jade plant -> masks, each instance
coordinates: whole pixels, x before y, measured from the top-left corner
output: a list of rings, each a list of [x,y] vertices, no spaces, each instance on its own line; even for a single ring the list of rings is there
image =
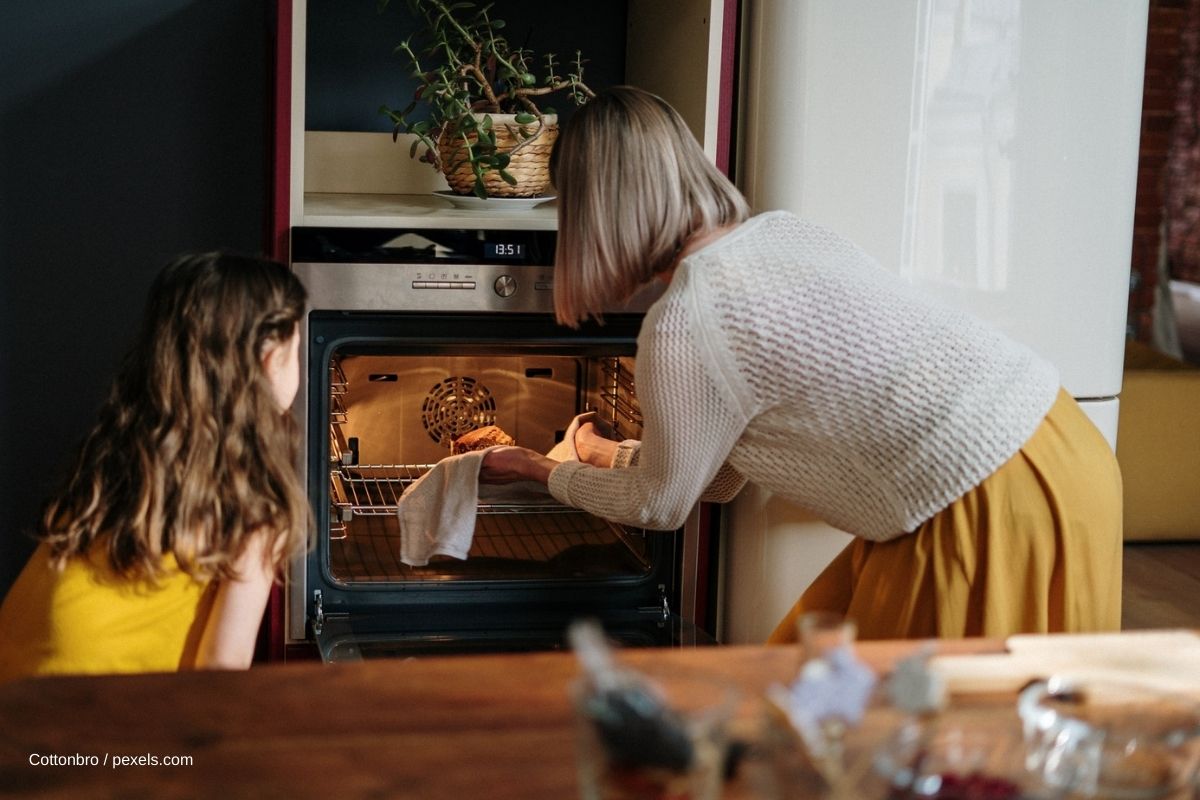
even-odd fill
[[[399,44],[395,51],[404,55],[418,84],[411,102],[400,111],[385,105],[379,109],[392,120],[394,141],[404,132],[415,136],[408,154],[434,166],[448,176],[469,163],[474,195],[488,197],[488,176],[495,173],[505,184],[516,186],[519,179],[508,170],[514,155],[555,124],[554,109],[541,104],[552,95],[564,95],[579,106],[595,95],[583,80],[584,59],[579,51],[565,67],[554,53],[545,53],[539,60],[530,49],[510,43],[503,33],[506,22],[491,15],[491,3],[477,8],[474,3],[433,0],[405,0],[410,12],[422,23],[422,31]],[[381,13],[390,0],[377,0]],[[512,115],[511,119],[497,120],[492,115]],[[428,113],[413,113],[423,106]]]

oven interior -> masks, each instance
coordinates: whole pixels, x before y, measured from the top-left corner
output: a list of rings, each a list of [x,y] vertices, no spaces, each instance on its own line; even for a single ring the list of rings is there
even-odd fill
[[[320,427],[308,436],[309,489],[318,518],[318,539],[306,562],[309,632],[325,660],[454,652],[550,649],[561,647],[566,624],[581,616],[598,617],[616,640],[632,645],[708,643],[708,635],[672,612],[680,598],[685,536],[682,531],[651,531],[617,524],[560,504],[541,488],[481,487],[472,546],[466,559],[436,558],[423,567],[401,562],[401,528],[396,506],[405,489],[449,453],[452,439],[486,425],[497,425],[522,446],[548,453],[562,438],[575,415],[594,411],[600,429],[613,439],[641,438],[642,423],[634,378],[637,319],[611,319],[600,329],[564,334],[549,317],[357,315],[314,313],[309,317],[308,398]]]
[[[327,575],[332,583],[346,587],[396,584],[442,586],[479,582],[577,582],[581,580],[639,580],[655,569],[646,534],[558,504],[548,493],[482,486],[473,543],[467,560],[436,556],[428,566],[411,567],[400,561],[401,533],[396,508],[403,490],[450,453],[450,443],[462,433],[496,424],[520,445],[544,453],[560,442],[574,415],[595,410],[601,428],[615,439],[640,438],[641,418],[634,389],[633,356],[534,354],[414,355],[351,345],[334,349],[328,360],[328,478]]]

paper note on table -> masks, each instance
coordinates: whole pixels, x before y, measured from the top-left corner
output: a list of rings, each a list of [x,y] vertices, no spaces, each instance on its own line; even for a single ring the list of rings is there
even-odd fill
[[[1030,681],[1057,675],[1079,679],[1099,679],[1133,681],[1165,690],[1186,693],[1200,698],[1200,633],[1184,630],[1165,630],[1099,634],[1016,635],[1006,640],[1008,654],[938,656],[931,660],[931,668],[945,680],[951,693],[1016,691]]]

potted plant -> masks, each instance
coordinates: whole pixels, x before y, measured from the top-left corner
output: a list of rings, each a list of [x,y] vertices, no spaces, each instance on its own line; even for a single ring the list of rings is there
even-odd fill
[[[583,59],[578,50],[565,75],[555,53],[546,53],[538,63],[533,51],[510,44],[502,33],[506,23],[490,15],[491,4],[477,9],[473,3],[436,0],[406,0],[410,10],[423,24],[421,46],[405,39],[395,50],[406,55],[418,84],[411,103],[399,112],[385,105],[379,110],[392,118],[394,141],[402,132],[416,135],[409,152],[440,170],[455,193],[489,197],[531,197],[543,194],[549,185],[548,157],[557,133],[557,117],[553,109],[539,105],[551,95],[564,94],[579,106],[594,94],[583,81]],[[428,118],[413,115],[419,105],[428,109]],[[381,12],[390,0],[378,0]]]

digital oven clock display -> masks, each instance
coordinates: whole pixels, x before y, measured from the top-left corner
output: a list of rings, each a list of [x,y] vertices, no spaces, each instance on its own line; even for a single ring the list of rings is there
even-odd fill
[[[523,243],[509,242],[484,242],[484,252],[485,258],[492,259],[515,260],[524,259],[526,255],[526,245]]]

